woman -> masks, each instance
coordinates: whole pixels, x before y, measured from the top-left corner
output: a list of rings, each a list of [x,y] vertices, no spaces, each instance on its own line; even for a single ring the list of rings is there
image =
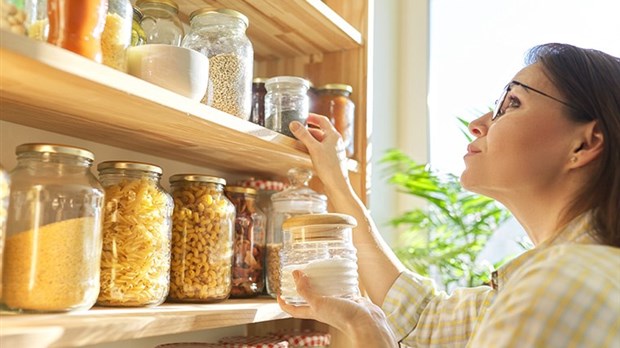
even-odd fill
[[[493,274],[492,286],[459,289],[450,294],[436,291],[431,281],[407,271],[381,239],[369,214],[349,184],[344,163],[344,150],[339,136],[326,118],[311,114],[307,122],[319,128],[306,128],[297,123],[291,124],[290,129],[308,148],[316,170],[335,211],[354,216],[358,222],[354,235],[361,281],[368,293],[369,299],[348,300],[315,296],[308,277],[297,271],[294,275],[299,293],[307,299],[308,307],[294,307],[279,301],[282,308],[295,317],[314,319],[328,323],[347,334],[356,347],[398,347],[398,342],[417,347],[465,346],[477,347],[620,347],[620,143],[620,59],[601,52],[562,44],[548,44],[533,48],[528,55],[527,64],[505,88],[493,111],[471,122],[469,129],[475,140],[468,146],[461,181],[466,189],[494,198],[505,205],[524,227],[536,247],[506,264]],[[333,167],[340,167],[340,172],[334,174]]]

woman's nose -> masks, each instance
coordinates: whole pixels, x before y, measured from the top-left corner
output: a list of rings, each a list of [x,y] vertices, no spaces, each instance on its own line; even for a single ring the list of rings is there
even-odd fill
[[[488,122],[490,122],[492,111],[485,114],[474,120],[469,123],[468,128],[472,135],[478,138],[486,135],[488,128]]]

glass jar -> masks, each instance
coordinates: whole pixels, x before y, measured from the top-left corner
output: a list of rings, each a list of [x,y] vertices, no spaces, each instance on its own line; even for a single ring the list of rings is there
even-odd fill
[[[281,192],[273,194],[271,197],[273,209],[269,218],[269,222],[267,238],[266,263],[267,272],[266,281],[268,294],[276,298],[280,291],[281,266],[280,257],[280,251],[282,248],[282,225],[284,221],[296,215],[322,213],[327,213],[327,198],[308,187],[308,184],[312,177],[312,171],[308,169],[296,168],[289,169],[288,175],[291,186],[287,189]]]
[[[179,8],[176,2],[172,0],[137,0],[135,4],[141,11],[143,15],[142,21],[140,23],[142,28],[146,34],[146,40],[148,44],[165,44],[179,46],[185,34],[183,26],[178,16]]]
[[[305,125],[309,110],[309,101],[308,94],[309,82],[302,78],[290,76],[281,76],[268,79],[266,85],[267,93],[265,99],[265,126],[268,128],[288,136],[295,137],[289,129],[289,124],[294,121],[298,121]]]
[[[101,39],[103,60],[103,64],[111,67],[117,70],[127,72],[126,53],[126,49],[130,46],[132,37],[133,9],[129,0],[108,0],[108,8],[106,17],[104,30]]]
[[[359,294],[358,283],[356,250],[352,241],[352,230],[357,224],[353,217],[342,214],[312,214],[295,216],[285,221],[283,225],[283,247],[281,253],[281,296],[288,304],[299,305],[306,305],[305,300],[297,294],[292,274],[293,270],[302,270],[307,277],[314,291],[323,296],[328,296],[352,298]]]
[[[2,297],[2,262],[6,229],[6,225],[8,205],[9,196],[10,180],[7,173],[0,164],[0,300]]]
[[[133,8],[132,25],[131,46],[137,46],[146,44],[147,39],[146,34],[142,28],[140,24],[143,18],[143,14],[138,8],[134,6]]]
[[[309,88],[307,94],[308,94],[309,102],[309,112],[313,113],[317,113],[318,91],[317,89],[311,81],[309,81]]]
[[[27,15],[24,10],[23,5],[14,0],[0,0],[0,29],[5,30],[21,35],[26,35],[26,23]]]
[[[173,301],[194,302],[214,302],[229,298],[231,287],[233,236],[235,217],[235,208],[224,194],[225,179],[202,175],[178,174],[170,177],[171,187],[174,203],[172,238],[171,279],[169,299]]]
[[[352,91],[352,86],[344,84],[328,84],[321,87],[318,92],[318,101],[315,112],[328,117],[337,130],[341,134],[345,147],[347,156],[352,157],[354,153],[354,121],[355,105],[350,98]]]
[[[108,0],[48,0],[48,7],[49,29],[48,42],[68,50],[100,63],[102,62],[102,57],[101,38],[105,23],[107,6]]]
[[[264,290],[265,240],[266,242],[265,217],[256,204],[256,189],[237,186],[226,186],[225,191],[227,196],[236,208],[235,231],[233,250],[232,283],[231,297],[238,298],[244,298],[256,296]]]
[[[265,83],[267,79],[265,78],[254,78],[252,85],[252,101],[251,116],[250,121],[261,126],[265,126],[265,106],[264,101],[266,93]]]
[[[103,225],[103,244],[100,281],[101,287],[97,304],[107,306],[144,306],[161,304],[168,294],[169,288],[171,221],[173,206],[172,197],[160,186],[161,168],[151,164],[137,162],[107,161],[99,164],[100,181],[105,191],[105,199]]]
[[[182,46],[193,49],[206,55],[209,59],[209,76],[205,76],[209,81],[209,86],[206,94],[202,102],[217,109],[245,120],[250,120],[252,97],[252,84],[254,51],[251,43],[245,33],[249,23],[247,17],[237,11],[226,9],[203,8],[192,12],[190,16],[191,30],[183,40]]]
[[[101,230],[104,193],[101,186],[90,170],[94,157],[90,151],[72,146],[46,144],[24,144],[16,147],[17,165],[10,173],[11,187],[4,260],[3,287],[3,299],[6,306],[13,310],[40,312],[50,312],[88,309],[95,303],[99,290],[101,250],[102,246]]]
[[[41,41],[47,41],[49,32],[48,9],[47,10],[48,0],[25,0],[24,10],[26,14],[25,25],[26,32],[29,38]]]

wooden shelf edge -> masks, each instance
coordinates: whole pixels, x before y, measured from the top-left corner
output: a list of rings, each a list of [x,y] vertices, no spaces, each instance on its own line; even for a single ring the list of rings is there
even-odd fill
[[[282,311],[274,299],[268,298],[257,298],[246,300],[229,300],[220,303],[206,304],[172,304],[166,303],[158,307],[146,308],[109,308],[95,307],[89,311],[57,314],[21,314],[13,315],[4,313],[0,315],[0,347],[76,347],[98,343],[154,336],[248,324],[290,318],[290,316]]]

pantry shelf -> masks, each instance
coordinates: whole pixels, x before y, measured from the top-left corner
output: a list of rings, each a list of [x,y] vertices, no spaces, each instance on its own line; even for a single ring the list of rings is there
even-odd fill
[[[204,304],[166,304],[151,308],[108,308],[96,307],[88,311],[56,314],[30,314],[12,315],[4,313],[0,314],[0,339],[3,347],[76,347],[98,343],[178,333],[198,330],[218,328],[289,318],[290,316],[282,311],[272,298],[258,298],[250,300],[228,300],[222,303]]]

